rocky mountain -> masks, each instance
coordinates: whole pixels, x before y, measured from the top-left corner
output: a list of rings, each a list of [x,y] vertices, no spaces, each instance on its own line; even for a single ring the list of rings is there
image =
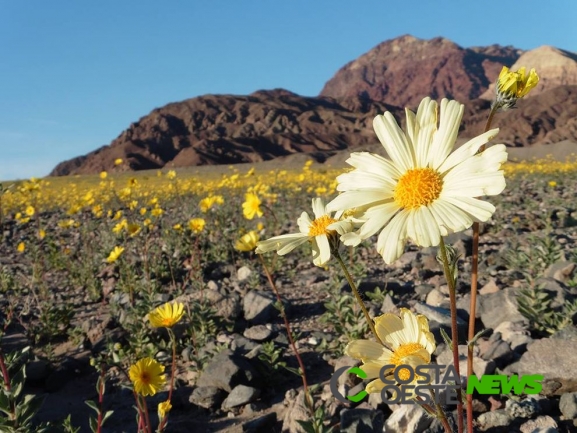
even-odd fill
[[[377,141],[372,129],[372,117],[388,109],[402,120],[404,106],[415,108],[423,97],[429,95],[435,98],[452,97],[468,104],[460,137],[471,137],[482,132],[490,103],[478,96],[490,97],[491,87],[503,65],[535,67],[541,76],[541,92],[535,91],[530,103],[526,100],[519,102],[519,108],[499,115],[495,126],[501,127],[500,141],[512,146],[546,144],[564,140],[577,140],[577,59],[575,54],[549,47],[543,47],[526,52],[514,48],[495,45],[487,47],[463,48],[443,38],[421,40],[408,35],[383,43],[343,67],[324,87],[319,97],[304,97],[283,89],[256,92],[247,96],[225,95],[207,95],[170,104],[157,109],[133,123],[110,144],[85,155],[58,164],[50,175],[87,174],[112,169],[115,158],[123,158],[127,163],[122,168],[132,170],[263,161],[298,153],[307,153],[321,162],[340,150],[366,148]]]
[[[383,42],[343,67],[326,84],[319,95],[337,98],[362,97],[373,100],[382,101],[398,106],[416,106],[425,95],[438,99],[444,97],[465,101],[479,97],[497,77],[503,65],[512,65],[519,57],[522,51],[511,47],[501,47],[495,44],[489,47],[463,48],[448,40],[440,37],[429,40],[422,40],[409,35]]]

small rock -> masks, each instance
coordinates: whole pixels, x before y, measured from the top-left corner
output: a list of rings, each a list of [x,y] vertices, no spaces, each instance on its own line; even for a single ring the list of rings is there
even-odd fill
[[[502,368],[507,365],[513,358],[513,352],[508,343],[502,340],[500,333],[494,333],[489,340],[479,342],[480,355],[482,359],[494,361],[497,367]]]
[[[216,387],[212,386],[201,386],[194,389],[189,398],[190,402],[196,405],[207,409],[216,408],[220,405],[223,400],[224,396],[224,392],[220,389]]]
[[[249,267],[245,266],[240,267],[237,272],[237,277],[239,281],[244,281],[248,279],[252,273],[252,271]]]
[[[577,268],[577,264],[574,262],[565,261],[561,261],[550,265],[544,273],[544,277],[550,277],[560,282],[565,283],[573,278],[575,274]]]
[[[487,283],[479,290],[479,294],[482,295],[489,295],[487,294],[495,293],[499,291],[499,287],[498,286],[493,278],[491,278],[488,283]]]
[[[255,324],[262,324],[266,323],[278,315],[278,311],[275,307],[276,298],[274,294],[267,292],[252,290],[247,293],[243,300],[243,310],[245,319],[250,321]]]
[[[521,433],[560,433],[557,429],[558,425],[552,417],[545,415],[537,417],[535,420],[530,420],[522,424],[519,429],[520,429]]]
[[[240,384],[249,385],[257,385],[260,381],[260,376],[247,358],[241,355],[235,354],[231,354],[227,350],[216,355],[208,364],[199,377],[197,383],[198,386],[213,386],[231,393],[233,388]]]
[[[577,392],[573,392],[571,393],[566,393],[561,396],[559,404],[559,408],[561,412],[566,419],[577,419]]]
[[[364,409],[357,408],[353,409],[346,409],[341,412],[341,418],[340,433],[366,433],[379,431],[383,431],[384,417],[383,413],[380,411],[369,409]]]
[[[30,361],[26,366],[26,379],[32,382],[36,382],[45,380],[49,373],[49,363],[42,360]]]
[[[530,397],[522,401],[507,400],[506,405],[506,411],[512,419],[523,418],[531,418],[537,414],[540,413],[541,409],[539,403],[533,398]]]
[[[261,433],[273,431],[273,428],[277,422],[277,416],[276,412],[272,412],[265,415],[249,421],[243,423],[242,427],[242,431],[246,433]]]
[[[283,420],[282,431],[292,433],[305,433],[305,431],[298,422],[299,420],[306,421],[310,420],[310,416],[304,401],[305,395],[303,391],[300,391],[297,395],[294,390],[289,390],[285,395],[284,403],[287,408]]]
[[[396,306],[390,294],[387,293],[384,298],[383,302],[381,306],[381,313],[385,314],[386,313],[394,312],[396,310]]]
[[[392,433],[422,432],[424,430],[432,423],[432,418],[428,416],[421,406],[415,404],[413,405],[408,405],[400,405],[388,418],[385,423],[385,427],[384,431]]]
[[[505,321],[500,324],[494,329],[494,333],[500,333],[503,341],[508,342],[512,351],[524,351],[529,343],[533,341],[528,330],[528,326],[526,322],[517,322]]]
[[[474,354],[473,361],[473,371],[476,376],[480,378],[483,375],[494,373],[495,367],[495,363],[491,360],[484,360]],[[467,345],[459,345],[459,368],[461,376],[466,376],[467,372]],[[447,349],[437,356],[437,363],[443,365],[453,364],[453,354],[451,350]]]
[[[447,305],[448,300],[446,296],[442,294],[439,290],[435,289],[432,289],[428,294],[426,298],[426,304],[427,304],[434,307],[444,306],[445,308]]]
[[[519,313],[517,306],[517,300],[518,290],[510,288],[506,288],[499,291],[488,295],[480,296],[480,306],[481,320],[486,328],[490,328],[494,329],[497,326],[506,318],[510,321],[522,321],[526,323],[527,319]]]
[[[539,374],[544,376],[543,387],[541,394],[546,395],[561,395],[565,393],[577,391],[577,351],[573,348],[577,347],[577,337],[572,336],[570,332],[566,330],[566,338],[555,338],[555,336],[534,341],[516,364],[510,366],[511,371],[523,375]]]
[[[481,431],[486,431],[493,428],[497,427],[501,427],[508,426],[511,421],[511,419],[505,410],[501,409],[493,411],[484,413],[479,416],[477,420]]]
[[[223,402],[221,406],[223,410],[228,410],[233,408],[239,406],[246,404],[257,399],[260,394],[260,390],[256,388],[244,385],[238,385],[233,388],[231,392]]]
[[[244,337],[248,338],[254,341],[261,342],[266,340],[270,338],[272,334],[272,331],[264,325],[256,325],[246,329],[243,333]]]

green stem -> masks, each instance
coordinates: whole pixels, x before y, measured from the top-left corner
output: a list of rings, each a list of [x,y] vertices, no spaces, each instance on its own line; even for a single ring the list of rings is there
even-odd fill
[[[459,357],[458,348],[458,338],[457,319],[456,298],[455,277],[451,270],[443,237],[440,237],[440,250],[443,263],[445,276],[448,285],[450,298],[451,328],[452,333],[451,337],[452,343],[453,360],[456,373],[460,379]],[[464,428],[463,423],[463,406],[461,394],[461,390],[459,388],[457,392],[458,401],[457,406],[457,417],[458,433],[462,433]]]
[[[339,253],[336,247],[332,252],[341,267],[346,278],[353,292],[356,299],[362,310],[366,320],[371,330],[377,341],[381,344],[383,344],[378,335],[375,328],[374,323],[369,314],[357,288],[355,283]]]

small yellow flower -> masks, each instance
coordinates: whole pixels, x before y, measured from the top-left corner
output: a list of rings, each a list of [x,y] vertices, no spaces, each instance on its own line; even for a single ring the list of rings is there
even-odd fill
[[[130,367],[129,372],[129,376],[134,386],[135,392],[143,396],[154,395],[162,388],[166,381],[166,375],[164,374],[165,367],[161,365],[155,360],[149,357],[140,360]]]
[[[151,215],[155,217],[159,217],[164,213],[163,209],[159,207],[155,207],[155,208],[151,210]]]
[[[169,170],[166,175],[166,177],[170,180],[172,180],[176,178],[176,172],[173,170]]]
[[[135,223],[129,223],[126,228],[129,235],[129,236],[133,237],[137,235],[141,230],[141,226]]]
[[[146,207],[142,207],[139,211],[140,215],[143,216],[147,213],[147,209]]]
[[[177,302],[173,303],[166,303],[158,307],[152,311],[149,315],[149,320],[152,326],[157,328],[161,327],[165,327],[167,328],[171,327],[180,321],[184,314],[184,304]]]
[[[170,411],[172,408],[172,406],[169,400],[164,401],[158,404],[158,409],[157,409],[159,420],[163,420]]]
[[[522,98],[530,92],[539,82],[539,77],[534,69],[531,69],[528,75],[526,73],[526,69],[524,66],[515,72],[510,71],[506,66],[503,66],[497,81],[496,90],[496,98],[494,105],[503,110],[506,110],[515,106],[518,99]]]
[[[261,239],[256,231],[250,231],[241,237],[235,244],[235,248],[239,251],[247,252],[252,251],[256,248],[256,244]]]
[[[173,229],[176,231],[181,231],[182,229],[182,224],[178,223],[174,225],[173,224]]]
[[[116,234],[120,233],[122,231],[127,228],[128,224],[126,219],[123,219],[113,227],[112,231]]]
[[[58,222],[58,226],[61,228],[69,228],[75,225],[75,220],[73,219],[66,219],[68,220],[63,220]]]
[[[550,181],[549,180],[548,185],[553,188],[557,186],[557,182],[555,181]]]
[[[107,178],[108,174],[106,171],[102,171],[99,175],[100,179],[102,179],[103,180]]]
[[[123,214],[121,210],[118,210],[114,215],[112,219],[115,220],[117,220],[121,218]]]
[[[242,205],[243,210],[243,214],[246,219],[251,220],[256,216],[261,217],[263,213],[260,207],[261,201],[255,193],[251,192],[245,194],[245,201]]]
[[[124,250],[124,247],[116,246],[115,246],[113,250],[110,253],[106,260],[109,263],[113,263],[120,257]]]
[[[35,213],[35,209],[34,207],[29,205],[30,206],[27,206],[25,211],[26,215],[30,217],[34,215]]]
[[[115,158],[114,165],[117,166],[123,163],[123,159],[121,158],[117,158],[116,160]]]
[[[38,237],[41,241],[42,240],[44,239],[46,235],[46,231],[44,229],[40,229],[38,232]]]
[[[25,244],[24,242],[20,242],[17,247],[17,251],[20,253],[23,253],[25,250]]]
[[[188,225],[189,229],[193,232],[197,234],[203,231],[206,223],[204,219],[200,218],[196,218],[189,220]]]

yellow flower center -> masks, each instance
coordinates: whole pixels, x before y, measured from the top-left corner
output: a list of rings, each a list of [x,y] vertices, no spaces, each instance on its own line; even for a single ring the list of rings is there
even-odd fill
[[[405,357],[415,354],[424,348],[421,344],[417,343],[406,343],[408,344],[403,344],[396,349],[391,357],[391,362],[397,366],[405,364]],[[404,368],[398,371],[398,375],[401,380],[406,381],[410,376],[410,371]],[[430,361],[421,357],[426,364]]]
[[[311,237],[325,234],[329,234],[329,230],[327,230],[327,226],[338,221],[332,218],[327,215],[324,215],[312,221],[308,235]]]
[[[439,173],[430,168],[409,169],[399,180],[394,193],[394,199],[397,204],[406,209],[414,209],[423,206],[429,205],[439,197],[442,190],[443,182]]]

